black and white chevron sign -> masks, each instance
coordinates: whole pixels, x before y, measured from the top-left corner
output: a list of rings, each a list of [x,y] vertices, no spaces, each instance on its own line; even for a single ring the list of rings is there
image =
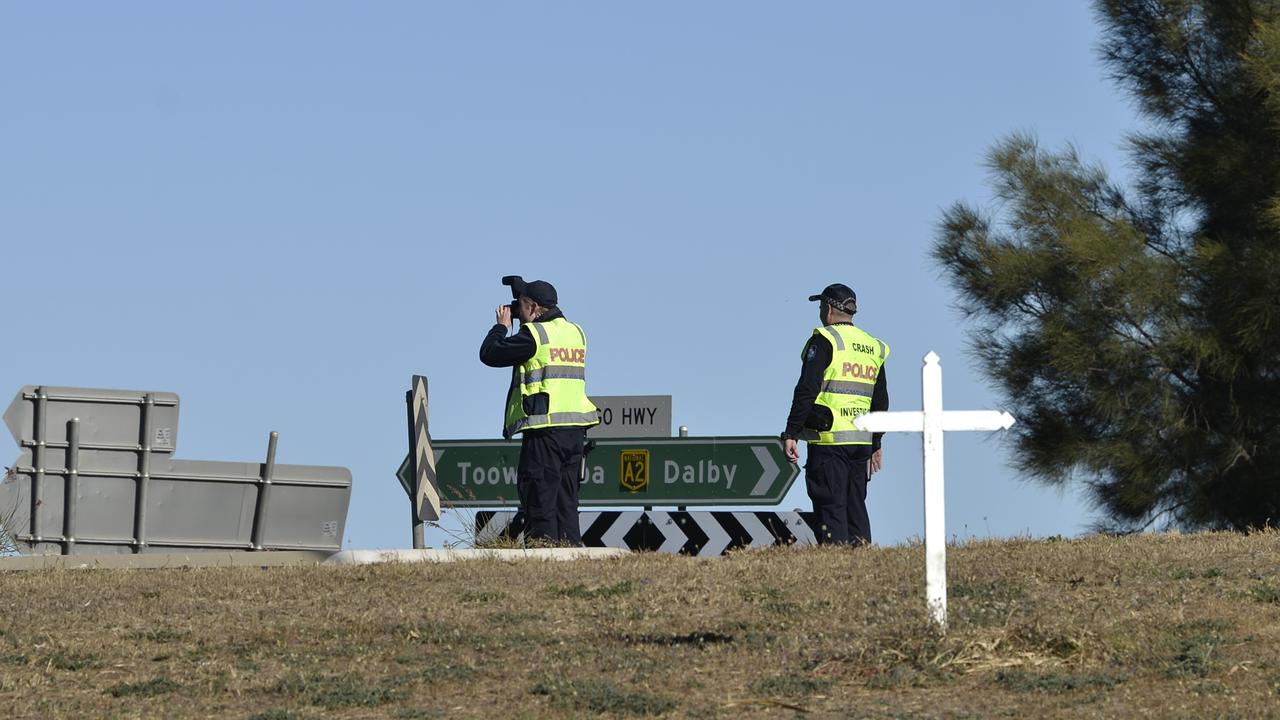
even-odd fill
[[[813,512],[648,511],[582,511],[579,515],[583,545],[590,547],[612,547],[698,556],[718,556],[731,549],[780,545],[815,545]],[[524,518],[511,511],[495,512],[483,511],[476,514],[476,543],[483,544],[501,538],[522,539],[524,530]]]
[[[428,424],[427,377],[414,374],[409,395],[410,461],[410,470],[415,490],[413,501],[418,521],[436,521],[440,519],[440,496],[435,454],[432,448]]]

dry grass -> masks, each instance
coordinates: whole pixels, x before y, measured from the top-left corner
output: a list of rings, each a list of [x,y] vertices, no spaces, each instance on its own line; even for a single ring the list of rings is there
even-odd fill
[[[331,568],[96,571],[49,571],[0,574],[0,709],[17,718],[148,717],[288,718],[584,717],[1280,717],[1280,532],[972,543],[950,551],[951,625],[945,637],[931,632],[923,610],[922,548],[775,549],[710,560],[651,555],[578,563],[472,563]]]

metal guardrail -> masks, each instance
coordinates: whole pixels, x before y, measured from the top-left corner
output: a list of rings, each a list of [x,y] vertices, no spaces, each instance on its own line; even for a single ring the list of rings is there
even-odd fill
[[[270,433],[265,463],[246,463],[178,460],[172,457],[177,441],[179,398],[173,393],[36,386],[26,386],[18,393],[3,416],[22,452],[0,481],[0,518],[8,518],[5,530],[22,552],[36,554],[103,554],[224,550],[302,550],[333,552],[340,550],[350,496],[351,474],[347,468],[276,464],[278,433]]]

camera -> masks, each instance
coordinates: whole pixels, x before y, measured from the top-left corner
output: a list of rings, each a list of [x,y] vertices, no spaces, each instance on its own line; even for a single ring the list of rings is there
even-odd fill
[[[522,277],[518,275],[502,276],[501,283],[511,288],[512,300],[509,304],[513,317],[517,317],[519,313],[518,300],[524,290],[526,284]]]

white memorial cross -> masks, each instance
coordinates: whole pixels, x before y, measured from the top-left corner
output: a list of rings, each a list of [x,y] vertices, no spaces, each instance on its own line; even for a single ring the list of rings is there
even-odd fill
[[[922,411],[898,411],[866,413],[855,420],[856,426],[863,431],[880,432],[922,432],[923,449],[925,549],[926,553],[926,599],[932,618],[940,628],[946,629],[946,588],[943,441],[944,431],[985,431],[1006,430],[1015,423],[1015,418],[1007,412],[987,411],[944,411],[942,405],[941,370],[937,353],[929,352],[924,358],[922,373]]]

